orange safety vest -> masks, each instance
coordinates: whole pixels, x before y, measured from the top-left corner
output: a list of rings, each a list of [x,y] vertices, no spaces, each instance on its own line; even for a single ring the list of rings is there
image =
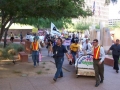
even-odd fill
[[[100,55],[100,46],[96,47],[98,48],[94,48],[94,53],[93,58],[95,59],[99,59]]]
[[[39,43],[37,42],[32,42],[32,49],[33,51],[37,51],[39,48]]]

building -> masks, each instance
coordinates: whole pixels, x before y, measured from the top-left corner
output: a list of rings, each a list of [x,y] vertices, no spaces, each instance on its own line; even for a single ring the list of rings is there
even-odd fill
[[[84,19],[81,17],[76,21],[84,21],[88,23],[97,24],[99,24],[99,22],[105,22],[105,24],[108,24],[109,16],[109,6],[105,6],[105,0],[84,0],[86,4],[85,3],[85,8],[90,7],[90,8],[93,12],[94,13],[93,16],[90,16]]]
[[[120,19],[109,19],[108,24],[109,26],[113,26],[119,22],[120,22]]]

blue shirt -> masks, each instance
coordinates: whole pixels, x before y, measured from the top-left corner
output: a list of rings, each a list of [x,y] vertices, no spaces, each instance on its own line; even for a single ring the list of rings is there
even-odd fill
[[[64,53],[67,53],[67,51],[65,47],[66,46],[61,45],[61,46],[54,45],[56,46],[53,46],[53,54],[57,57],[64,57]]]
[[[120,55],[120,45],[114,44],[110,47],[110,50],[112,50],[112,54],[115,55]]]

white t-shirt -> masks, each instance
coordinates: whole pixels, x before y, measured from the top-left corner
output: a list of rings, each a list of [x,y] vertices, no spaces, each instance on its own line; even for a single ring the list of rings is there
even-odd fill
[[[87,49],[87,52],[89,50],[90,52],[92,49],[92,45],[89,43],[85,43],[87,42],[83,43],[82,49],[85,50]],[[88,46],[88,49],[87,48]]]
[[[33,42],[34,40],[34,36],[30,35],[30,39],[29,37],[30,42]]]
[[[26,35],[26,39],[30,39],[30,35]]]
[[[83,38],[82,42],[83,44],[87,41],[85,40],[89,38],[87,38]]]

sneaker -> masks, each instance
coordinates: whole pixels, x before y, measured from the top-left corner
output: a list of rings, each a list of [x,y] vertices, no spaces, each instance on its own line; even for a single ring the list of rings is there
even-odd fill
[[[116,69],[116,73],[119,73],[118,69],[117,71]]]
[[[56,82],[58,80],[54,78],[52,79]]]
[[[62,78],[64,76],[60,76],[57,78]]]
[[[70,60],[69,65],[72,65],[72,62]]]
[[[103,80],[101,80],[100,83],[103,83]]]
[[[98,87],[99,85],[99,83],[97,83],[96,82],[95,87]]]

